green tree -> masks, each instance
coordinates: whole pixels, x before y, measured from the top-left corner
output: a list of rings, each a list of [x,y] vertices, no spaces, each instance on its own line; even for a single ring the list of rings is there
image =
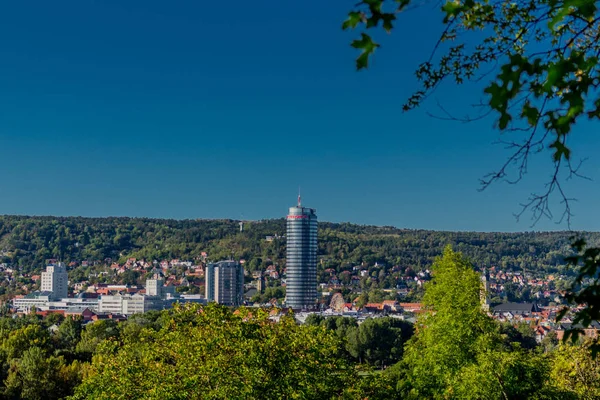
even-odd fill
[[[50,350],[50,338],[47,330],[36,324],[37,325],[28,325],[19,329],[12,331],[6,339],[2,343],[1,348],[3,352],[8,360],[21,358],[24,353],[31,347],[36,347],[47,352]]]
[[[527,349],[535,349],[537,346],[534,330],[528,324],[524,323],[520,323],[515,326],[509,323],[505,323],[500,326],[500,332],[507,337],[505,340],[509,343],[519,343],[520,347]]]
[[[551,380],[553,384],[563,391],[572,394],[575,398],[590,400],[600,398],[600,360],[591,358],[589,349],[587,349],[588,344],[584,345],[578,345],[562,344],[552,355],[552,361]]]
[[[72,393],[73,389],[80,382],[79,365],[77,362],[69,366],[66,365],[64,359],[60,357],[48,356],[46,351],[38,347],[31,347],[23,353],[21,358],[11,360],[8,376],[5,382],[6,387],[5,392],[9,398],[27,399],[34,400],[59,399],[64,398]]]
[[[448,247],[433,265],[433,280],[427,284],[423,301],[429,312],[419,319],[415,335],[407,344],[403,361],[392,370],[402,378],[400,384],[407,395],[412,398],[527,398],[537,394],[548,373],[547,366],[541,357],[506,341],[506,336],[500,333],[500,327],[482,311],[479,297],[480,285],[479,276],[468,261],[459,253],[455,253]]]
[[[145,328],[133,342],[125,337],[122,345],[115,341],[104,341],[93,358],[90,370],[83,382],[76,390],[75,399],[142,399],[226,399],[233,398],[262,399],[298,398],[329,398],[343,395],[350,383],[358,378],[340,354],[340,342],[334,333],[319,327],[297,324],[293,318],[284,318],[274,325],[268,318],[268,313],[253,309],[252,316],[244,310],[234,314],[227,308],[212,304],[202,308],[196,306],[178,307],[171,313],[170,323],[158,331]]]
[[[304,323],[310,326],[318,326],[323,322],[325,318],[322,316],[318,314],[314,313],[308,315]]]
[[[346,348],[350,355],[360,362],[365,361],[372,365],[380,367],[388,366],[400,360],[402,356],[405,343],[409,339],[412,334],[412,325],[406,322],[397,319],[386,317],[388,318],[371,318],[367,319],[359,325],[346,328],[345,333],[346,341]]]
[[[108,319],[106,320],[100,320],[86,325],[81,334],[81,339],[76,346],[76,351],[86,357],[91,357],[100,343],[108,339],[119,339],[119,333],[117,323],[113,320]]]
[[[80,339],[81,335],[82,328],[81,321],[77,319],[68,317],[61,323],[56,333],[56,337],[58,341],[61,348],[70,350],[74,351]]]
[[[555,331],[551,331],[543,338],[540,344],[544,350],[547,353],[555,350],[559,343],[557,336]]]

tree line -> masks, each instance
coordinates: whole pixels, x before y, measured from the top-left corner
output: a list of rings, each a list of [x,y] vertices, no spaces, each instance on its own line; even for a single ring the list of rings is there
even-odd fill
[[[108,260],[122,262],[131,257],[148,260],[178,259],[195,260],[205,251],[211,261],[232,257],[246,260],[246,268],[252,270],[262,269],[273,263],[283,267],[285,262],[285,219],[246,222],[243,233],[239,231],[238,220],[173,220],[138,218],[101,218],[0,216],[0,242],[1,260],[19,266],[25,272],[39,271],[48,259],[58,259],[68,263],[86,260],[104,263]],[[319,222],[319,272],[331,267],[340,272],[358,265],[382,264],[386,268],[397,265],[417,271],[427,268],[448,243],[463,253],[478,266],[496,266],[504,270],[565,272],[564,256],[573,254],[571,247],[573,232],[486,233],[470,232],[443,232],[356,225],[357,224]],[[600,233],[585,233],[589,243],[600,243]],[[268,236],[280,237],[270,241],[264,240]]]
[[[580,338],[578,342],[559,343],[552,336],[537,344],[530,326],[499,324],[482,311],[479,297],[480,285],[479,275],[465,256],[448,248],[432,265],[433,279],[426,284],[423,302],[427,312],[420,314],[415,324],[389,317],[368,319],[359,324],[350,318],[313,316],[300,325],[292,314],[285,314],[275,323],[268,312],[258,308],[231,309],[214,304],[177,306],[173,309],[133,315],[126,322],[118,323],[108,319],[89,323],[55,314],[42,318],[36,313],[16,318],[8,316],[0,318],[0,397],[10,399],[225,399],[236,398],[259,399],[299,398],[312,399],[358,399],[591,399],[600,397],[600,360],[593,358],[589,348],[590,342]]]

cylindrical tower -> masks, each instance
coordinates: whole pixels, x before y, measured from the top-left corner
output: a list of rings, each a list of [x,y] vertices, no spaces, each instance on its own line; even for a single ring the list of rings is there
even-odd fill
[[[316,209],[302,207],[299,199],[298,206],[289,208],[289,214],[287,218],[287,242],[286,305],[294,309],[308,309],[316,307],[317,289],[317,222]]]

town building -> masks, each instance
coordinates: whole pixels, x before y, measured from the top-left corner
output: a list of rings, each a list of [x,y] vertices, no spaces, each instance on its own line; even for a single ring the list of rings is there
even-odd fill
[[[317,291],[317,219],[316,210],[302,206],[300,196],[298,196],[298,206],[290,207],[287,219],[287,244],[286,248],[287,256],[286,305],[293,309],[312,309],[316,307]]]
[[[59,262],[55,264],[51,264],[46,267],[46,271],[41,273],[41,292],[49,292],[51,293],[50,297],[54,299],[60,299],[68,297],[68,276],[65,265]]]
[[[563,323],[558,326],[556,330],[558,340],[562,341],[566,332],[570,330],[579,330],[582,338],[597,339],[600,335],[600,324],[598,321],[592,320],[586,328],[582,324]]]
[[[100,297],[98,309],[99,313],[110,313],[128,315],[139,313],[143,313],[152,310],[159,310],[167,307],[160,297],[154,296],[147,296],[140,294],[119,294],[115,295],[104,295]]]
[[[34,308],[41,311],[58,310],[64,310],[68,312],[76,312],[84,310],[84,309],[97,310],[99,301],[95,298],[88,298],[81,295],[74,298],[69,298],[55,299],[52,293],[47,291],[41,292],[34,292],[22,297],[14,298],[12,302],[16,312],[29,312]]]
[[[146,280],[146,295],[151,296],[157,296],[161,298],[165,297],[169,294],[174,294],[174,286],[166,286],[164,278],[161,274],[155,273],[152,278]]]
[[[534,303],[509,303],[511,302],[497,305],[493,309],[493,314],[496,315],[510,314],[511,315],[524,315],[533,313],[540,312],[540,308]]]
[[[207,265],[205,273],[206,281],[205,283],[206,297],[207,302],[214,302],[229,306],[238,306],[242,304],[244,291],[244,270],[240,263],[230,260]]]
[[[173,303],[185,303],[189,302],[202,303],[206,301],[199,295],[175,295],[172,286],[163,286],[164,281],[160,277],[154,276],[155,279],[146,280],[147,287],[146,294],[136,293],[138,289],[131,288],[126,285],[103,285],[107,287],[98,288],[95,293],[80,293],[77,297],[71,298],[65,297],[57,298],[55,293],[50,291],[40,291],[31,293],[25,296],[14,298],[12,303],[15,311],[28,313],[35,309],[41,311],[56,311],[60,310],[70,313],[80,313],[87,309],[94,312],[127,316],[132,314],[141,313],[151,310],[160,310],[172,307]],[[50,276],[51,280],[60,283],[67,279],[59,279],[55,276]],[[50,271],[51,274],[61,273],[55,269]],[[120,292],[115,294],[108,294],[115,291]],[[130,289],[135,290],[130,293]]]

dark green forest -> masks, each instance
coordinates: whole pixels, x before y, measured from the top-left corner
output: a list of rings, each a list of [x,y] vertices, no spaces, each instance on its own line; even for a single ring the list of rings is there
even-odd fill
[[[0,247],[3,261],[19,266],[23,272],[34,272],[44,267],[47,259],[59,259],[67,263],[74,262],[78,265],[84,260],[102,263],[120,261],[130,257],[149,260],[176,259],[197,260],[203,251],[208,253],[208,259],[214,261],[232,256],[247,261],[246,268],[256,270],[270,264],[285,265],[285,219],[245,222],[243,233],[239,228],[239,220],[174,220],[139,218],[32,217],[24,216],[0,216]],[[563,272],[563,256],[571,254],[570,244],[575,232],[488,233],[470,232],[446,232],[357,225],[349,223],[319,222],[319,257],[321,270],[331,268],[341,271],[357,265],[371,266],[376,263],[389,267],[394,265],[415,270],[427,268],[448,243],[468,257],[479,267],[496,266],[503,269],[551,272]],[[584,233],[591,244],[600,242],[600,233]],[[266,236],[275,236],[271,242],[266,240]]]

